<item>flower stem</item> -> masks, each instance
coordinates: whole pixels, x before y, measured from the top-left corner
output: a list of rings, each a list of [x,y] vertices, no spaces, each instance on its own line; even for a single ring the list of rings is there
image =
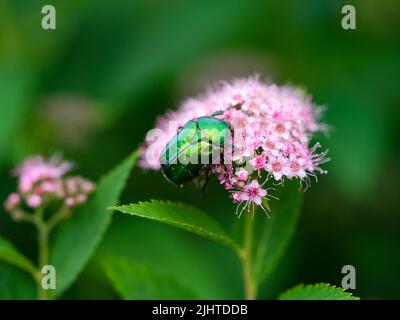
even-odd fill
[[[244,241],[243,248],[239,251],[239,256],[242,263],[243,275],[244,286],[245,292],[245,296],[246,300],[252,300],[256,299],[257,291],[257,286],[253,274],[252,267],[252,263],[253,229],[253,221],[251,215],[247,213],[246,218],[244,233]]]
[[[48,243],[48,237],[49,235],[47,226],[44,223],[39,229],[38,241],[39,255],[39,271],[46,265],[48,264],[48,252],[49,248]],[[42,284],[40,280],[37,284],[38,288],[38,296],[40,300],[46,300],[48,299],[47,290],[42,287]]]
[[[62,221],[67,218],[70,214],[71,212],[69,207],[65,206],[64,207],[59,210],[61,211],[59,211],[49,219],[47,223],[48,229],[48,231],[50,231],[55,227]]]
[[[43,267],[48,264],[49,254],[49,228],[47,224],[44,220],[44,208],[38,208],[35,214],[35,224],[37,228],[38,232],[38,276],[36,280],[37,284],[38,298],[41,300],[48,300],[48,295],[47,290],[43,288],[41,278],[41,271]]]

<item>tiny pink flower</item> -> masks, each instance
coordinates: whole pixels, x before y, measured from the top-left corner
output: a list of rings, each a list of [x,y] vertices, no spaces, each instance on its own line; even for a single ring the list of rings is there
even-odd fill
[[[265,155],[257,155],[251,162],[251,163],[254,168],[254,169],[259,170],[264,168],[266,164],[266,160]]]
[[[237,183],[237,187],[240,188],[244,188],[245,184],[245,182],[244,181],[240,181]]]
[[[246,181],[248,178],[248,173],[244,168],[240,168],[235,174],[238,179],[242,181]]]
[[[275,127],[274,129],[276,134],[281,137],[285,139],[289,139],[290,137],[290,130],[292,129],[292,125],[290,121],[285,121],[287,122],[278,122]]]
[[[278,181],[282,179],[283,175],[287,173],[286,163],[286,159],[283,157],[272,157],[274,156],[270,157],[267,165],[266,166],[266,170],[274,176],[274,179]]]
[[[306,162],[304,158],[298,157],[295,156],[297,155],[291,154],[289,157],[289,168],[290,166],[289,178],[296,176],[301,179],[304,179],[307,175],[305,169]]]
[[[241,194],[241,199],[244,200],[250,201],[256,204],[257,205],[261,205],[262,203],[262,198],[266,196],[267,194],[267,190],[263,189],[259,184],[257,180],[253,180],[250,184],[246,185],[243,189],[242,196]]]
[[[232,199],[233,199],[235,203],[240,203],[242,200],[242,193],[240,192],[233,192],[232,195]]]
[[[224,183],[225,189],[227,189],[228,190],[232,188],[233,186],[231,182],[226,182]]]

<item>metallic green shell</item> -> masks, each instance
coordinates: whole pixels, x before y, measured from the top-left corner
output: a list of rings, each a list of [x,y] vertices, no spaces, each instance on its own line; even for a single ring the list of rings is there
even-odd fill
[[[231,133],[231,127],[226,121],[213,117],[207,116],[188,121],[167,144],[160,157],[161,169],[166,179],[175,184],[180,186],[187,182],[190,182],[201,174],[203,168],[208,166],[216,155],[222,152],[224,144]]]

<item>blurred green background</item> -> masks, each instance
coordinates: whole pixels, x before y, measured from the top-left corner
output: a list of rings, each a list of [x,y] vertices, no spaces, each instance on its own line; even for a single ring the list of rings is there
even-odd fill
[[[399,197],[400,103],[399,82],[400,60],[400,2],[395,0],[329,1],[309,0],[299,1],[179,0],[50,1],[28,0],[1,0],[0,5],[0,200],[17,187],[15,180],[9,177],[9,171],[22,158],[35,153],[49,154],[60,150],[77,164],[77,172],[95,180],[139,145],[159,114],[170,108],[176,108],[185,97],[197,94],[214,81],[258,73],[280,84],[290,83],[304,87],[313,94],[315,102],[327,106],[324,121],[332,126],[331,135],[316,137],[329,149],[332,161],[325,166],[330,172],[308,190],[296,235],[279,266],[262,287],[260,298],[274,298],[277,293],[298,283],[327,282],[341,286],[341,267],[347,264],[354,265],[357,272],[357,289],[353,292],[362,298],[373,299],[400,298],[400,232]],[[211,242],[164,225],[116,214],[108,232],[90,263],[64,298],[73,299],[117,298],[97,262],[105,253],[131,257],[177,277],[194,288],[201,298],[242,298],[239,263],[231,252]],[[136,167],[123,196],[123,203],[155,198],[178,200],[197,206],[209,212],[222,222],[234,219],[232,205],[225,192],[216,181],[211,181],[206,197],[194,187],[174,189],[157,172],[146,172]],[[0,217],[0,233],[13,240],[28,257],[36,258],[35,235],[32,226],[13,223],[1,208]],[[55,5],[57,12],[57,30],[47,32],[41,28],[41,7],[46,4]],[[341,7],[351,3],[357,8],[357,30],[341,29]],[[13,271],[3,267],[3,275]]]

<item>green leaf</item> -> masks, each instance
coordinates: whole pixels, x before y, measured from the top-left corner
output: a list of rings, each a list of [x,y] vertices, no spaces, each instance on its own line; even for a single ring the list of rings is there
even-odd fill
[[[61,295],[72,283],[86,264],[100,242],[111,221],[111,216],[107,209],[110,204],[116,204],[123,189],[130,172],[138,157],[138,150],[131,155],[120,165],[107,175],[101,179],[94,194],[87,204],[77,210],[71,219],[61,226],[57,232],[51,246],[50,255],[50,263],[55,266],[57,273],[57,288],[55,294],[57,296]]]
[[[302,199],[302,193],[299,189],[298,181],[287,181],[284,186],[277,194],[273,194],[280,199],[271,201],[270,206],[271,208],[270,219],[263,219],[263,225],[260,237],[255,241],[258,245],[255,256],[254,267],[255,276],[259,283],[265,279],[273,270],[277,264],[294,233],[299,216]]]
[[[281,294],[278,299],[281,300],[359,300],[359,298],[352,295],[352,293],[346,292],[341,288],[336,287],[325,283],[320,283],[318,284],[310,285],[306,285],[301,284]]]
[[[140,202],[137,204],[133,204],[110,208],[110,209],[152,220],[158,221],[196,234],[229,246],[237,250],[237,245],[226,233],[214,219],[204,212],[200,210],[181,203],[177,203],[169,201],[163,201],[153,200],[150,202]]]
[[[112,283],[116,291],[125,299],[142,299],[144,300],[159,299],[163,300],[168,299],[174,300],[189,299],[195,299],[196,297],[193,292],[179,283],[171,277],[163,273],[129,259],[118,257],[108,256],[107,259],[103,259],[102,264],[108,277]]]
[[[9,61],[6,63],[0,63],[0,104],[1,108],[0,127],[0,162],[5,160],[11,155],[10,148],[15,141],[16,140],[9,137],[14,136],[18,129],[23,123],[24,119],[29,109],[29,101],[34,81],[29,67],[23,66],[22,62],[18,60],[14,61],[11,57],[0,55],[0,61]]]
[[[3,261],[13,265],[35,276],[36,272],[36,269],[33,263],[16,249],[14,245],[11,242],[0,236],[0,261]]]
[[[36,299],[36,285],[34,280],[32,276],[21,270],[7,263],[0,262],[0,300],[4,300],[27,299],[31,300]]]

